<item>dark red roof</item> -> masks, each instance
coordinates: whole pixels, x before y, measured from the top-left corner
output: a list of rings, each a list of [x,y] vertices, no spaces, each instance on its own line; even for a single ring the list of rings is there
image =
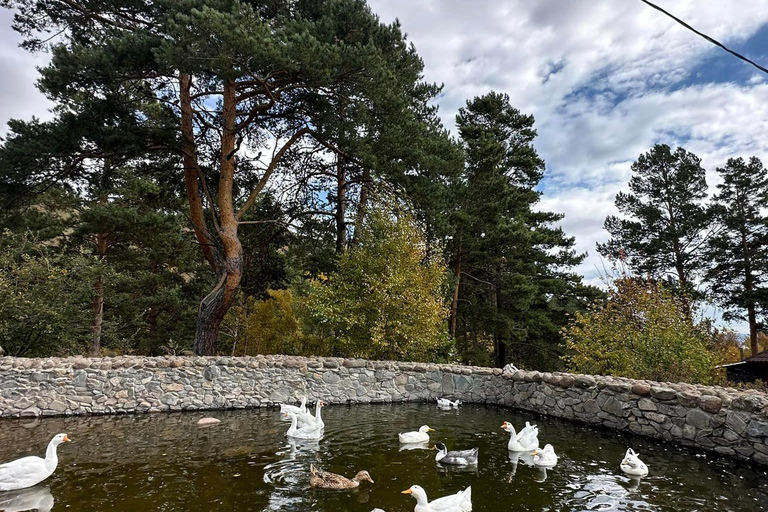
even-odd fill
[[[759,353],[744,360],[745,362],[768,363],[768,350]]]

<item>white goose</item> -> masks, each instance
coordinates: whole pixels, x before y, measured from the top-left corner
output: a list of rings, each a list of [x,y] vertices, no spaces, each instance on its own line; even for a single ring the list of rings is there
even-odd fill
[[[325,406],[325,402],[319,399],[316,403],[315,412],[314,416],[305,410],[305,412],[301,413],[296,413],[299,427],[310,426],[316,426],[320,428],[324,428],[324,422],[321,415],[321,409]]]
[[[535,426],[525,425],[529,430],[525,434],[525,429],[518,435],[511,423],[505,421],[501,427],[502,429],[511,434],[511,435],[508,445],[508,450],[518,452],[529,452],[538,448],[538,428]]]
[[[629,447],[620,465],[621,470],[627,474],[633,476],[646,476],[648,473],[648,468],[644,462],[639,458],[639,454],[635,452]]]
[[[538,435],[539,431],[537,425],[531,425],[530,422],[526,421],[525,426],[517,435],[517,440],[524,444],[529,444],[535,441],[538,447]]]
[[[435,430],[426,425],[422,425],[418,431],[407,432],[398,434],[400,443],[406,444],[415,443],[420,443],[429,442],[429,436],[428,432]]]
[[[297,416],[293,413],[287,413],[291,420],[291,425],[286,434],[289,437],[300,439],[316,440],[323,438],[323,428],[316,425],[306,426],[299,428],[297,425]]]
[[[553,446],[550,444],[546,444],[543,450],[538,448],[532,453],[533,457],[533,461],[534,465],[541,467],[550,468],[555,466],[558,461],[558,457],[555,452]]]
[[[66,434],[62,433],[54,436],[47,447],[45,459],[35,456],[26,457],[7,463],[0,465],[0,491],[6,491],[22,489],[33,486],[43,481],[52,475],[58,466],[57,448],[61,443],[71,441]]]
[[[285,415],[289,412],[293,412],[295,414],[307,413],[306,403],[308,398],[304,395],[301,399],[301,402],[299,406],[292,405],[288,404],[280,404],[280,410],[281,414]],[[288,416],[283,416],[284,419],[290,419],[286,417]]]
[[[410,494],[416,499],[417,503],[413,512],[471,512],[472,508],[471,497],[471,487],[468,487],[464,490],[452,495],[439,498],[431,502],[428,501],[427,495],[423,488],[417,485],[413,485],[408,489],[402,492],[402,494]]]
[[[460,400],[453,401],[443,398],[437,398],[437,404],[438,408],[443,409],[451,409],[453,408],[458,409],[461,404]]]

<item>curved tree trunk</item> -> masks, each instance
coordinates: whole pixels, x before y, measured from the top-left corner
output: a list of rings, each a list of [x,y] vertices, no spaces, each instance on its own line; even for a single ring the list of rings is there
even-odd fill
[[[233,202],[233,187],[235,167],[236,139],[236,83],[231,80],[225,80],[224,87],[222,117],[221,154],[219,185],[218,191],[219,219],[218,233],[224,255],[224,261],[219,274],[219,281],[214,288],[201,302],[198,317],[194,350],[197,355],[215,355],[219,328],[226,314],[233,302],[242,277],[243,267],[243,250],[238,235],[238,221]]]

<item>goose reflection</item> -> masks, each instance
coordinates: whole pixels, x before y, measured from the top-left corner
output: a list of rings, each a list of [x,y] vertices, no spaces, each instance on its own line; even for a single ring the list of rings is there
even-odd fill
[[[290,449],[290,455],[295,456],[300,453],[317,453],[320,449],[320,440],[316,439],[300,439],[288,438],[288,446]]]
[[[536,476],[534,477],[534,481],[535,481],[539,483],[545,482],[547,479],[547,473],[548,469],[544,467],[538,466],[537,468],[538,472]]]
[[[626,484],[627,484],[626,488],[630,491],[634,491],[638,490],[642,479],[642,477],[638,476],[628,476],[626,480]]]
[[[5,512],[21,512],[25,511],[50,512],[54,504],[54,499],[48,486],[37,486],[30,488],[14,491],[0,493],[0,511]]]
[[[515,476],[519,463],[522,463],[527,466],[533,467],[533,457],[531,453],[525,452],[519,452],[509,451],[508,454],[509,460],[512,464],[512,469],[508,476],[508,481],[511,481],[513,476]]]
[[[430,450],[431,448],[428,441],[417,443],[413,443],[401,444],[399,448],[400,452],[420,449],[423,450]]]
[[[454,465],[442,464],[438,462],[436,464],[440,472],[445,473],[478,473],[478,465],[472,465],[466,466]]]

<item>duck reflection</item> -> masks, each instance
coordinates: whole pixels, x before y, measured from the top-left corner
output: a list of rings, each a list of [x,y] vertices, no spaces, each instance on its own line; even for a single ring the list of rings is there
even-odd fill
[[[5,512],[21,512],[25,511],[50,512],[54,504],[54,499],[48,486],[37,486],[30,488],[14,491],[0,493],[0,511]]]
[[[399,448],[400,452],[404,451],[417,450],[421,449],[422,450],[428,450],[433,449],[429,445],[428,441],[417,443],[413,443],[401,444]]]
[[[454,465],[442,464],[438,462],[436,464],[440,472],[445,473],[478,473],[478,465],[470,465],[466,466]]]
[[[544,467],[538,466],[537,469],[538,470],[537,474],[534,478],[534,481],[540,483],[545,482],[547,479],[547,473],[548,469]]]

